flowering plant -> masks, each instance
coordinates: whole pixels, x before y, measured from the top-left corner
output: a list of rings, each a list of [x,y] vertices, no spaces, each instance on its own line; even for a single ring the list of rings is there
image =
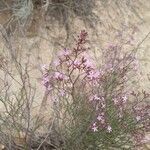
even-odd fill
[[[88,53],[89,50],[87,42],[87,32],[82,30],[76,41],[75,49],[65,49],[59,52],[56,59],[52,62],[51,68],[43,67],[43,75],[42,82],[50,96],[50,99],[53,103],[54,116],[56,120],[55,126],[64,140],[64,149],[74,150],[89,149],[112,149],[134,149],[138,145],[143,144],[145,133],[149,131],[150,122],[149,119],[149,110],[150,106],[148,103],[149,95],[144,91],[140,92],[132,90],[131,77],[136,75],[138,71],[138,65],[134,51],[126,52],[124,50],[126,46],[132,45],[132,39],[124,41],[121,38],[121,43],[110,44],[107,48],[102,50],[103,57],[102,58],[102,63],[99,68],[96,63]]]

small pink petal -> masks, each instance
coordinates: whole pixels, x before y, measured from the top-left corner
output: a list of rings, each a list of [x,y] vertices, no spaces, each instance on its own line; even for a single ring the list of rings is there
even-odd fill
[[[97,126],[93,126],[95,127],[92,127],[93,132],[97,132],[98,131],[98,127]]]
[[[109,133],[112,132],[112,129],[110,125],[107,127],[107,130]]]

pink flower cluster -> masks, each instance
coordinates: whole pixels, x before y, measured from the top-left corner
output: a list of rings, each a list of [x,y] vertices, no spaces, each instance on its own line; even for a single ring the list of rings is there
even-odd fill
[[[50,82],[51,80],[51,76],[49,75],[48,68],[46,65],[42,65],[41,68],[43,72],[42,83],[45,87],[47,89],[45,90],[49,90],[48,91],[52,89]]]
[[[87,34],[85,31],[81,31],[81,33],[79,37],[78,38],[76,47],[72,50],[66,49],[59,51],[57,57],[58,57],[53,63],[53,70],[51,73],[47,73],[50,72],[44,67],[45,72],[44,70],[42,81],[43,84],[46,88],[50,86],[53,87],[50,84],[58,82],[63,82],[63,83],[66,87],[68,84],[72,84],[73,87],[73,83],[78,77],[78,80],[83,80],[87,82],[93,82],[94,80],[98,80],[100,77],[100,72],[94,68],[94,64],[91,59],[86,57],[88,48],[85,47]],[[59,84],[59,88],[62,88],[61,84],[60,86]]]
[[[134,68],[129,66],[130,63],[134,62],[135,58],[129,55],[125,55],[122,59],[121,49],[120,51],[121,46],[114,44],[109,45],[107,49],[104,53],[105,58],[104,62],[105,63],[101,65],[101,69],[97,69],[96,64],[88,55],[87,57],[88,51],[87,42],[86,37],[87,39],[87,32],[82,31],[78,37],[76,45],[72,50],[68,49],[64,49],[58,52],[57,58],[53,61],[52,66],[53,70],[50,70],[45,66],[42,67],[44,71],[43,72],[42,83],[46,89],[50,91],[55,95],[55,99],[60,100],[64,96],[72,97],[73,102],[75,99],[75,95],[77,92],[86,95],[90,106],[95,110],[95,117],[92,121],[91,128],[94,132],[98,132],[100,130],[104,130],[109,133],[113,132],[113,130],[109,117],[108,111],[109,107],[113,106],[117,113],[117,119],[120,120],[123,118],[129,103],[130,94],[126,94],[128,93],[125,88],[126,84],[126,80],[123,79],[128,79],[128,69],[129,71]],[[135,121],[139,122],[148,114],[143,110],[148,110],[147,106],[143,109],[134,109],[134,113]],[[147,125],[144,126],[149,127],[145,122],[142,123]],[[127,126],[124,123],[122,126],[123,127]],[[135,67],[135,64],[132,65]],[[53,99],[53,96],[50,97]]]

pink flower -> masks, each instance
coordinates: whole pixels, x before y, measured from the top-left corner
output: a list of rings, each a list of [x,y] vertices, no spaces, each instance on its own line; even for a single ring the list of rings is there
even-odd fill
[[[114,97],[113,101],[115,105],[118,104],[118,100],[115,98]]]
[[[55,72],[55,75],[54,75],[56,79],[62,78],[62,74],[58,72]]]
[[[103,108],[107,107],[106,106],[106,105],[103,101],[101,104],[102,109]]]
[[[93,64],[92,61],[88,60],[90,59],[85,59],[85,60],[84,64],[86,68],[93,68]]]
[[[56,79],[62,81],[63,80],[67,80],[69,78],[67,76],[59,72],[55,72],[54,76],[55,78]]]
[[[122,97],[123,103],[126,103],[127,99],[128,99],[127,96],[124,96]]]
[[[104,122],[104,116],[102,115],[98,115],[97,120],[102,122],[103,124]]]
[[[64,56],[68,56],[72,53],[70,51],[65,49],[64,52]]]
[[[100,96],[99,98],[97,95],[96,93],[93,98],[95,100],[100,100]]]
[[[62,49],[59,53],[58,51],[58,57],[67,56],[69,56],[71,53],[69,50],[65,49],[63,51]]]
[[[141,116],[136,116],[136,120],[139,121],[141,120]]]
[[[57,80],[63,80],[64,79],[64,75],[63,74],[59,72],[55,72],[55,75],[54,75]]]
[[[92,128],[93,132],[97,132],[98,130],[98,126],[96,126],[96,123],[94,123]]]
[[[110,125],[108,125],[107,130],[109,133],[112,132],[112,129]]]
[[[66,63],[69,68],[73,63],[72,60],[68,60]]]
[[[48,75],[44,75],[42,79],[42,84],[45,85],[50,81],[50,77]]]
[[[92,126],[96,126],[96,122],[94,122]]]
[[[59,94],[60,96],[64,96],[65,95],[65,91],[63,90],[61,90]]]
[[[95,101],[100,100],[100,97],[96,96],[98,95],[96,94],[90,97],[90,101],[97,100]]]
[[[73,67],[76,68],[80,67],[81,63],[79,60],[75,60],[73,63]]]
[[[92,80],[98,79],[100,74],[99,71],[90,71],[88,76],[86,76]]]
[[[102,120],[102,116],[99,115],[97,118],[97,120],[101,121]]]
[[[89,101],[93,101],[93,97],[92,95],[89,99]]]

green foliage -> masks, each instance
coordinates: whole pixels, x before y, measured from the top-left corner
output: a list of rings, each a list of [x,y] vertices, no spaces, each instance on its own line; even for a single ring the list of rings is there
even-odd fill
[[[115,106],[111,103],[107,109],[109,111],[107,112],[108,116],[109,124],[111,124],[112,130],[111,134],[110,132],[109,134],[106,130],[102,129],[97,132],[93,132],[90,127],[91,121],[92,120],[93,120],[94,115],[92,111],[87,111],[87,108],[84,107],[84,105],[77,105],[79,106],[78,110],[74,110],[76,111],[75,120],[75,126],[71,121],[71,126],[66,126],[69,128],[65,128],[65,132],[70,131],[70,134],[63,133],[63,135],[66,135],[67,137],[64,149],[67,150],[102,150],[100,149],[107,150],[128,150],[132,149],[133,145],[133,142],[130,133],[135,130],[136,123],[135,119],[131,116],[130,112],[126,112],[123,117],[120,121],[118,117],[118,113],[116,110]],[[127,125],[124,128],[123,125]],[[82,101],[84,101],[83,98]]]

